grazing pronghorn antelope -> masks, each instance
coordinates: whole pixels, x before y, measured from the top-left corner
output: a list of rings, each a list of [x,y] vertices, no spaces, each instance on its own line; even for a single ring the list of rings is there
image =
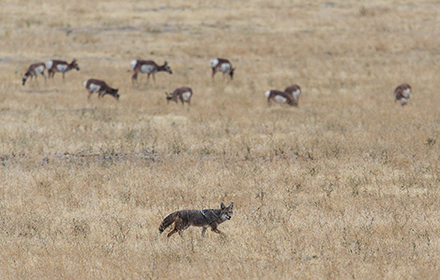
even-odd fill
[[[75,58],[74,58],[70,64],[65,61],[57,60],[50,60],[46,62],[46,66],[48,70],[48,74],[49,78],[54,77],[55,72],[61,72],[64,80],[65,76],[65,73],[75,68],[78,72],[80,69]]]
[[[114,89],[107,85],[104,81],[96,79],[90,79],[86,81],[84,81],[84,86],[85,86],[89,93],[88,98],[95,92],[99,93],[98,94],[98,98],[102,98],[105,94],[113,95],[111,96],[115,97],[118,101],[120,96],[118,93],[118,89]]]
[[[285,90],[285,92],[291,94],[295,102],[294,106],[297,106],[298,104],[299,99],[301,92],[301,87],[295,84],[291,84],[293,85],[287,87]]]
[[[287,92],[283,92],[278,90],[269,90],[265,92],[265,96],[267,99],[269,106],[271,103],[271,101],[274,101],[278,103],[282,104],[286,103],[291,106],[297,106],[297,102],[293,96],[293,95]]]
[[[215,73],[218,71],[223,72],[223,75],[228,74],[230,75],[232,81],[233,77],[235,68],[233,68],[231,63],[226,59],[218,58],[214,58],[210,60],[210,64],[212,69],[212,78],[214,78]]]
[[[30,65],[27,71],[24,75],[22,79],[23,83],[21,84],[24,86],[27,79],[30,77],[31,81],[32,79],[32,78],[34,75],[36,80],[37,79],[37,75],[40,74],[45,78],[45,82],[47,81],[44,71],[46,70],[46,66],[45,63],[36,63],[31,65]]]
[[[408,84],[403,84],[401,85],[400,85],[395,89],[394,94],[396,101],[400,101],[401,105],[403,106],[407,104],[409,99],[410,99],[410,95],[412,90],[411,86]]]
[[[167,101],[168,104],[170,100],[175,101],[177,104],[179,99],[182,103],[183,106],[185,101],[186,102],[190,105],[190,101],[193,94],[193,90],[191,88],[187,87],[180,87],[182,88],[178,88],[171,94],[165,93]]]
[[[148,81],[151,73],[153,77],[154,82],[155,80],[155,73],[163,71],[163,72],[167,72],[172,75],[172,71],[170,67],[168,65],[166,60],[162,66],[157,65],[154,61],[148,60],[132,60],[130,64],[132,69],[134,70],[134,73],[132,77],[132,81],[133,83],[138,80],[137,79],[138,73],[144,73],[148,74]]]

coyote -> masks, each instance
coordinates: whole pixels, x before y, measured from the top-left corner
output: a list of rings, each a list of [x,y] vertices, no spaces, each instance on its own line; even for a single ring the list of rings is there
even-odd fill
[[[167,237],[169,237],[175,233],[178,232],[183,239],[182,232],[190,226],[202,227],[202,231],[201,235],[203,239],[206,230],[210,226],[212,231],[226,237],[224,233],[217,229],[218,225],[222,223],[227,220],[230,220],[233,213],[233,202],[227,207],[221,202],[221,209],[206,209],[200,210],[190,209],[177,211],[169,215],[164,219],[160,225],[159,230],[161,234],[167,227],[168,227],[175,222],[174,229],[168,233]]]

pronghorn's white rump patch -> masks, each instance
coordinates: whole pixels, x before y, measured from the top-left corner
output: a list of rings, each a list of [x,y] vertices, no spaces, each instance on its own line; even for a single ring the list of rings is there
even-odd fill
[[[84,87],[88,88],[87,87],[87,83],[88,81],[87,80],[83,82]]]
[[[152,73],[154,67],[151,65],[142,65],[141,68],[141,72],[144,73]]]
[[[47,69],[50,69],[53,65],[53,61],[51,60],[47,61],[45,64]]]
[[[231,67],[232,66],[228,63],[225,63],[221,64],[220,70],[223,72],[226,72],[224,73],[228,72]]]
[[[130,65],[133,70],[136,66],[137,62],[137,61],[138,60],[135,60],[131,61]]]
[[[62,72],[66,72],[66,70],[68,66],[64,64],[58,64],[56,68],[57,68],[57,71]]]
[[[409,88],[403,91],[403,94],[407,99],[410,94],[411,90]]]
[[[299,98],[300,94],[300,90],[299,89],[294,92],[293,93],[294,98],[297,99]]]
[[[98,92],[100,88],[100,86],[92,83],[89,85],[89,90],[92,92]]]
[[[211,67],[213,68],[217,66],[219,62],[218,59],[214,58],[215,59],[211,59],[210,62]]]
[[[271,91],[269,90],[265,92],[265,97],[268,98],[269,98],[270,94]]]
[[[182,96],[185,101],[189,100],[190,96],[191,98],[191,93],[189,92],[184,92],[182,95]]]
[[[274,100],[278,103],[282,104],[286,102],[287,100],[286,98],[279,95],[276,95],[274,98]]]

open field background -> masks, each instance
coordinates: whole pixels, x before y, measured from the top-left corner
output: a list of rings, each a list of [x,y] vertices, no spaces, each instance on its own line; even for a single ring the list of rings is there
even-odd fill
[[[46,1],[4,0],[0,3],[0,271],[1,279],[238,279],[242,278],[373,279],[440,279],[440,212],[439,208],[440,148],[440,79],[440,4],[435,1],[244,1],[113,1]],[[221,201],[235,204],[234,216],[219,228],[229,236],[225,239],[209,231],[201,241],[199,228],[186,229],[184,241],[175,235],[169,240],[158,232],[159,223],[168,213],[185,208],[218,208]],[[30,64],[55,58],[66,60],[77,59],[81,70],[67,73],[64,83],[59,73],[45,85],[42,77],[21,86],[21,76]],[[131,85],[130,61],[137,58],[152,59],[160,64],[167,60],[174,74],[158,73],[154,82],[140,74],[138,86]],[[274,105],[268,108],[264,95],[267,89],[282,89],[296,82],[304,89],[298,108]],[[109,96],[99,101],[95,94],[89,101],[82,82],[91,77],[103,79],[122,93],[119,102]],[[212,81],[209,58],[228,57],[237,69],[233,82],[219,74]],[[163,93],[184,85],[192,87],[195,93],[190,107],[167,103]],[[403,107],[393,101],[393,89],[405,81],[413,86],[413,95],[408,106]]]

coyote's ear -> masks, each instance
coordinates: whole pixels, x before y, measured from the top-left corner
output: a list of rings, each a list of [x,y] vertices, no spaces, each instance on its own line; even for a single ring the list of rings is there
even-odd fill
[[[225,206],[222,202],[221,204],[221,209],[224,210],[225,208]]]
[[[233,203],[231,203],[229,207],[231,210],[233,207]]]

